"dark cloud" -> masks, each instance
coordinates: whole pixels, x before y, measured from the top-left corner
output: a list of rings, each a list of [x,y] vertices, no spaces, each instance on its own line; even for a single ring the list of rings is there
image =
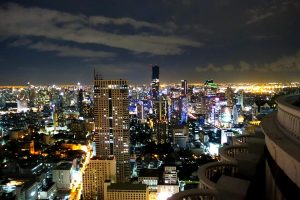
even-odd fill
[[[199,42],[184,38],[175,36],[152,35],[136,34],[132,35],[116,34],[99,30],[97,28],[90,26],[90,24],[107,23],[111,23],[118,25],[128,23],[136,27],[144,26],[157,29],[162,27],[150,23],[134,20],[129,18],[115,19],[111,19],[97,16],[89,17],[81,15],[75,15],[52,10],[33,7],[34,8],[27,8],[14,4],[10,4],[0,9],[0,18],[2,19],[0,23],[0,32],[5,33],[10,36],[33,36],[59,40],[71,41],[79,43],[86,43],[104,45],[117,48],[125,49],[139,53],[148,53],[158,55],[173,55],[180,54],[184,51],[182,47],[198,47],[203,45]]]
[[[93,67],[98,68],[106,77],[121,78],[126,78],[135,83],[148,83],[152,74],[148,64],[159,64],[161,68],[161,82],[175,82],[185,78],[192,82],[202,81],[208,78],[213,78],[217,81],[242,81],[246,80],[261,81],[299,80],[300,74],[299,66],[300,34],[300,2],[296,0],[253,0],[249,1],[231,0],[216,0],[212,1],[198,0],[168,0],[158,1],[104,0],[100,2],[96,0],[90,0],[85,2],[78,0],[66,0],[56,4],[52,0],[34,1],[13,0],[14,4],[8,3],[0,3],[0,65],[2,78],[1,83],[13,82],[17,80],[26,82],[32,79],[38,82],[56,81],[67,82],[77,81],[91,83]],[[6,77],[15,77],[15,80]]]

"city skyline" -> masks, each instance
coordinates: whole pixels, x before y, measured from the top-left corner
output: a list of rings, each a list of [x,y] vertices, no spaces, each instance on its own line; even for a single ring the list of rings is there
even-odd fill
[[[0,53],[1,85],[8,85],[13,83],[19,85],[25,84],[29,81],[35,84],[65,84],[79,81],[84,84],[92,84],[92,74],[94,68],[106,78],[111,79],[120,78],[127,79],[132,84],[151,83],[151,66],[157,64],[160,68],[160,83],[179,83],[182,78],[192,82],[203,82],[207,79],[213,79],[217,82],[274,82],[299,81],[300,69],[300,43],[299,39],[300,3],[295,0],[261,1],[241,2],[236,0],[196,1],[198,0],[172,1],[166,0],[158,2],[148,1],[139,2],[130,0],[126,1],[91,1],[83,3],[79,1],[66,1],[58,3],[51,1],[35,1],[25,2],[17,0],[13,1],[2,1],[0,5]]]

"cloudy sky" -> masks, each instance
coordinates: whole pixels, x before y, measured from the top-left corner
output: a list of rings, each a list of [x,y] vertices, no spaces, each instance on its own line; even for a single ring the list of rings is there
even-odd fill
[[[300,1],[294,0],[144,0],[91,0],[87,1],[79,0],[32,0],[30,1],[1,1],[0,8],[0,85],[24,84],[29,81],[35,84],[70,83],[81,82],[85,84],[92,84],[94,67],[106,79],[117,78],[129,79],[130,83],[149,83],[151,78],[151,64],[158,64],[161,70],[160,79],[162,83],[176,83],[183,79],[193,82],[201,82],[212,77],[217,82],[240,82],[300,81]]]

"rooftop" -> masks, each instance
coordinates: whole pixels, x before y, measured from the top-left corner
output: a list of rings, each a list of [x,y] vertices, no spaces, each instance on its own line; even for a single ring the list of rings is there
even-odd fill
[[[160,171],[159,169],[141,169],[139,175],[139,177],[159,177]]]
[[[109,186],[108,187],[108,191],[111,190],[133,190],[131,191],[136,190],[145,190],[147,189],[147,185],[145,184],[138,184],[122,183],[113,183]]]
[[[113,156],[95,156],[90,159],[92,160],[113,160],[116,158]]]
[[[55,168],[54,170],[70,170],[72,166],[72,163],[64,162],[66,163],[62,163],[56,167]]]

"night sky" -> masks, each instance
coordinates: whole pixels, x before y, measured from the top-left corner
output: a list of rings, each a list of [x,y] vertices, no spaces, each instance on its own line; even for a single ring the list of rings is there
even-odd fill
[[[91,84],[93,79],[93,71],[94,67],[106,79],[119,78],[128,79],[132,83],[149,83],[151,78],[151,64],[157,64],[161,67],[160,79],[161,83],[179,83],[182,78],[194,83],[212,78],[217,82],[247,82],[300,81],[300,0],[294,0],[117,0],[31,0],[29,1],[1,1],[0,8],[0,85],[16,85],[25,84],[29,81],[34,84],[68,84],[80,82],[84,84]]]

